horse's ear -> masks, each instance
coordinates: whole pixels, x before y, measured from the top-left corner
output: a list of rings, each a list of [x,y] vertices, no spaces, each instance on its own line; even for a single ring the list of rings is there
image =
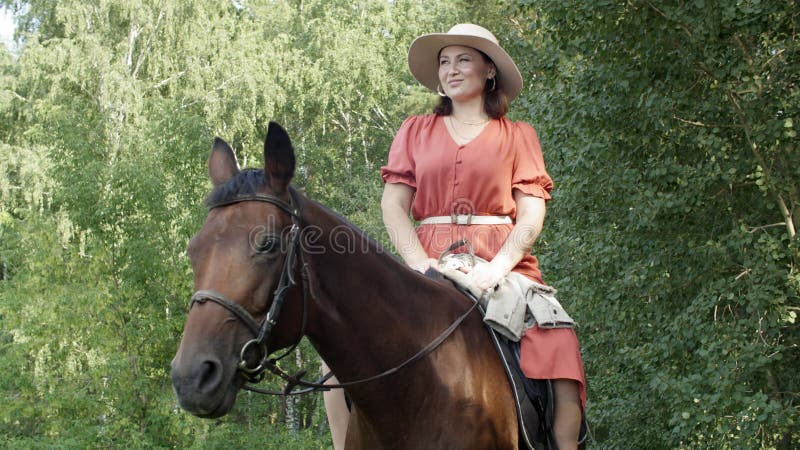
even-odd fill
[[[209,174],[215,187],[228,181],[239,173],[239,167],[234,153],[230,146],[223,140],[217,137],[214,141],[208,161]]]
[[[295,165],[295,158],[294,151],[289,137],[285,130],[278,124],[270,121],[264,146],[265,173],[268,174],[270,186],[276,194],[281,194],[285,192],[290,182],[294,175]]]

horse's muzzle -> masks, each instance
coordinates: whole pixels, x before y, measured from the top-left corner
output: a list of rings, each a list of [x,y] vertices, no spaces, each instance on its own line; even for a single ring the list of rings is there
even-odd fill
[[[226,376],[223,365],[218,359],[211,357],[194,359],[187,364],[182,364],[177,356],[172,363],[171,374],[173,389],[182,408],[194,415],[206,418],[213,418],[222,416],[229,412],[235,401],[237,386]]]

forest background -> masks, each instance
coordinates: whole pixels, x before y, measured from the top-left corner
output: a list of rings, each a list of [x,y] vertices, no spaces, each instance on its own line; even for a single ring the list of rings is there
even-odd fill
[[[16,17],[15,47],[0,50],[0,448],[328,448],[330,444],[319,395],[285,399],[242,393],[232,414],[219,420],[199,420],[178,409],[167,372],[181,334],[192,286],[184,245],[205,218],[202,201],[209,188],[205,162],[214,135],[230,141],[244,165],[259,165],[267,121],[276,120],[288,128],[298,152],[298,188],[344,215],[388,246],[380,219],[381,167],[396,129],[406,115],[429,111],[436,98],[411,79],[404,57],[412,38],[423,33],[445,31],[456,22],[474,22],[493,29],[520,66],[526,85],[510,116],[533,124],[539,132],[549,170],[556,183],[545,229],[536,247],[547,281],[560,289],[560,298],[578,322],[589,386],[588,416],[594,436],[589,448],[797,448],[800,444],[800,358],[797,317],[800,306],[800,188],[800,156],[795,125],[800,105],[800,6],[795,0],[575,0],[463,1],[195,0],[1,0]],[[293,362],[310,367],[318,365],[314,350],[305,342]]]

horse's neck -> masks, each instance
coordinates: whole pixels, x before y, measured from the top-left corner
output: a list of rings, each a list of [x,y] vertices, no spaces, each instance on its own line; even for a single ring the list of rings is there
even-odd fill
[[[341,378],[373,375],[380,368],[398,364],[401,359],[411,355],[431,340],[431,335],[440,332],[453,318],[446,312],[450,306],[442,297],[446,289],[410,270],[358,230],[333,216],[328,216],[321,228],[321,241],[329,244],[324,250],[309,256],[311,269],[316,319],[309,328],[308,333],[321,355]]]

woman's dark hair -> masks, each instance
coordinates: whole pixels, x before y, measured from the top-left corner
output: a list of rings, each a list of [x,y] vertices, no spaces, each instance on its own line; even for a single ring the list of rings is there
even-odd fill
[[[489,118],[494,119],[498,119],[504,117],[509,108],[509,101],[499,81],[499,77],[495,76],[493,80],[487,80],[483,90],[484,100],[484,110]],[[446,116],[451,115],[453,111],[452,100],[446,96],[440,98],[439,102],[434,108],[433,113],[440,116]],[[486,61],[491,62],[493,61],[485,54],[478,50]]]

